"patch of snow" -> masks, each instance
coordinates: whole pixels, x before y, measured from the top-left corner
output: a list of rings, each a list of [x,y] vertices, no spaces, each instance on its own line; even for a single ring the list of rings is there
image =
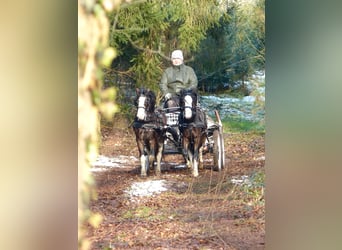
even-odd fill
[[[242,175],[244,176],[233,176],[231,180],[232,183],[236,185],[241,185],[239,186],[245,185],[250,186],[252,184],[248,176],[246,175]]]
[[[254,159],[257,161],[260,161],[265,160],[265,156],[261,156]]]
[[[232,97],[228,95],[212,96],[201,96],[201,100],[200,102],[202,107],[210,116],[214,117],[214,110],[218,110],[222,119],[228,118],[235,118],[247,120],[252,121],[259,121],[264,119],[264,109],[260,103],[256,102],[256,100],[261,101],[265,100],[263,92],[265,91],[265,87],[260,87],[255,91],[256,93],[252,95],[246,96],[239,98]]]
[[[263,86],[259,87],[258,88],[257,86],[256,91],[260,93],[258,94],[265,94],[265,87]]]
[[[255,102],[256,98],[255,96],[246,96],[242,98],[242,101],[247,102]]]
[[[152,196],[168,190],[166,186],[166,181],[164,180],[148,180],[150,181],[141,182],[137,182],[133,183],[129,189],[124,191],[127,195],[128,194],[131,199],[135,197],[141,197]]]
[[[255,71],[253,75],[251,75],[251,78],[254,79],[261,81],[265,81],[265,71]]]
[[[96,160],[97,161],[91,162],[91,166],[92,166],[90,170],[92,172],[96,172],[105,171],[109,169],[114,168],[125,167],[126,164],[132,162],[132,161],[136,161],[138,160],[136,157],[132,156],[125,156],[121,155],[117,157],[113,158],[107,157],[108,156],[99,155]]]
[[[205,104],[208,105],[212,103],[216,104],[219,103],[231,103],[238,102],[241,100],[238,98],[231,97],[209,96],[201,96],[200,99],[202,100],[201,103],[201,104]]]

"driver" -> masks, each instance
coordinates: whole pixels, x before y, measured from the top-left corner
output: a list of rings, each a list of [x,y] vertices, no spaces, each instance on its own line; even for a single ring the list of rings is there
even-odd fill
[[[197,91],[198,82],[197,77],[194,71],[191,67],[184,64],[183,54],[181,50],[174,50],[171,55],[172,66],[166,69],[163,74],[159,85],[165,101],[164,108],[169,107],[168,102],[170,99],[174,99],[179,105],[179,94],[182,89],[192,89]]]

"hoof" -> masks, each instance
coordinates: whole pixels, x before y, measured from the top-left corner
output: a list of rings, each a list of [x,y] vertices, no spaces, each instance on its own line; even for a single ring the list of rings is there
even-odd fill
[[[199,176],[198,172],[197,174],[193,173],[193,177],[198,178],[196,177],[200,177]]]

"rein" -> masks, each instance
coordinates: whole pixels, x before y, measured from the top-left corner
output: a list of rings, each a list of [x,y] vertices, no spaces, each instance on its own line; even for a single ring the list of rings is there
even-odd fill
[[[193,110],[194,109],[196,109],[196,107],[189,106],[185,106],[183,107],[182,108],[182,109],[189,108]]]

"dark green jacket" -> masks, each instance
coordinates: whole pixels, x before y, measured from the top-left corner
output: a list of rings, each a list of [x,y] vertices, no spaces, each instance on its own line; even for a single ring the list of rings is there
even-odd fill
[[[178,94],[182,89],[193,89],[197,91],[198,82],[197,77],[194,71],[191,67],[190,67],[183,64],[179,66],[173,66],[166,69],[163,74],[160,83],[160,89],[164,95],[168,93],[174,94]]]

